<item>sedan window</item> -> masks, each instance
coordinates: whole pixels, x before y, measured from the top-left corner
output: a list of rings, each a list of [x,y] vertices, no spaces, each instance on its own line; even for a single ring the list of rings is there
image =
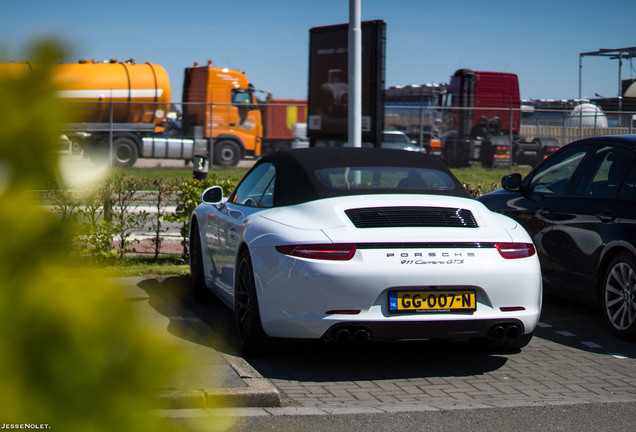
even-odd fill
[[[585,146],[577,146],[558,154],[536,171],[529,184],[529,190],[546,195],[564,195],[569,182],[575,171],[591,147],[591,145]]]
[[[636,200],[636,164],[632,164],[632,166],[624,180],[623,184],[619,191],[618,198],[628,200]]]
[[[633,162],[635,157],[633,152],[626,149],[606,146],[599,149],[591,160],[586,169],[581,181],[576,190],[576,195],[583,195],[612,198],[616,196],[623,180],[626,176],[630,167]]]
[[[254,207],[273,207],[273,202],[275,175],[275,168],[273,164],[269,163],[263,163],[257,167],[248,175],[244,178],[235,191],[231,201],[236,204]]]

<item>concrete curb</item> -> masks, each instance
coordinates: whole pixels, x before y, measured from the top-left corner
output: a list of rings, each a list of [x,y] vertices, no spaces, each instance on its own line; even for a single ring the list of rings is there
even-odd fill
[[[194,390],[163,390],[156,393],[155,399],[158,409],[185,409],[231,407],[281,407],[280,393],[268,380],[264,378],[243,359],[239,357],[220,353],[237,373],[246,385],[245,387],[221,388]]]

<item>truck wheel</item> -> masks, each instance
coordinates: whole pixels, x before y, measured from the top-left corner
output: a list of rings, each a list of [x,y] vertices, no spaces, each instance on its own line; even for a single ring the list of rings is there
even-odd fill
[[[242,154],[241,150],[239,146],[236,142],[228,140],[224,140],[214,144],[214,164],[221,166],[236,166],[242,158]]]
[[[138,158],[139,152],[137,145],[132,139],[124,137],[115,139],[113,143],[113,166],[118,167],[130,167],[134,165]]]
[[[83,147],[82,146],[78,141],[72,141],[71,144],[71,151],[72,155],[80,155],[82,152]]]

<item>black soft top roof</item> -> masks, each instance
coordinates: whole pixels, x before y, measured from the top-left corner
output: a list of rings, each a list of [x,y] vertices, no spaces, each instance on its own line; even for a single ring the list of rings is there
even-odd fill
[[[429,191],[425,193],[467,197],[471,197],[463,186],[444,164],[432,157],[421,153],[401,150],[374,148],[319,147],[313,148],[278,151],[264,156],[253,166],[252,170],[262,163],[272,163],[276,169],[274,203],[275,207],[297,204],[324,198],[353,195],[390,193],[395,195],[396,189],[385,190],[381,189],[337,189],[331,188],[322,183],[315,175],[316,171],[324,168],[353,167],[390,167],[423,168],[436,170],[445,172],[453,181],[455,188],[449,190]],[[423,194],[422,190],[415,190],[403,189],[399,193]]]

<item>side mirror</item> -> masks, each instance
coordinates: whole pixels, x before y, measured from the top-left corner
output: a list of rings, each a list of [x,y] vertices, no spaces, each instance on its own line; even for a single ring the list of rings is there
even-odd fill
[[[502,177],[502,181],[501,181],[503,189],[507,191],[516,192],[521,192],[522,179],[521,175],[517,173],[512,173],[514,174],[509,174]]]
[[[221,203],[223,199],[223,189],[219,186],[212,186],[204,191],[201,195],[201,201],[206,204],[210,204],[213,205]]]

